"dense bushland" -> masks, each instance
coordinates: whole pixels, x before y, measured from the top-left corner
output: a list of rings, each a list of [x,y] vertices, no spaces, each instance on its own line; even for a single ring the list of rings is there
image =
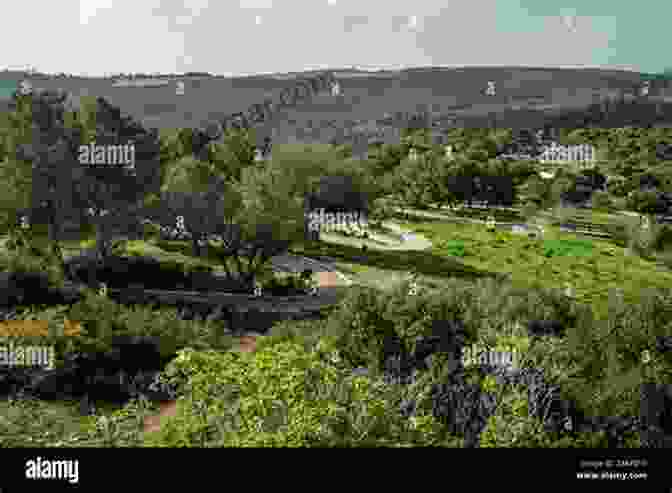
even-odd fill
[[[5,306],[18,309],[13,318],[49,320],[60,371],[52,386],[77,378],[70,363],[86,354],[114,360],[119,338],[146,337],[157,343],[161,370],[172,359],[162,377],[180,395],[178,416],[156,435],[143,442],[136,432],[112,436],[109,425],[90,428],[83,443],[207,446],[418,446],[629,446],[662,442],[641,429],[644,421],[661,436],[672,434],[670,418],[642,416],[642,385],[670,382],[672,322],[669,292],[643,293],[638,305],[626,305],[616,297],[606,318],[559,292],[533,285],[520,288],[494,279],[468,284],[452,280],[437,291],[426,287],[411,295],[407,282],[388,292],[356,287],[325,320],[284,323],[276,327],[254,355],[230,352],[230,327],[218,317],[185,321],[175,309],[123,305],[96,291],[101,280],[123,285],[123,271],[115,251],[117,239],[163,237],[185,236],[195,259],[217,259],[228,279],[286,289],[303,285],[305,280],[269,278],[268,260],[304,238],[306,207],[354,208],[382,218],[389,214],[381,199],[391,193],[416,206],[485,199],[503,205],[519,200],[535,209],[551,207],[564,199],[580,203],[607,184],[607,199],[646,187],[668,191],[661,142],[670,137],[668,130],[594,129],[566,133],[562,139],[594,142],[610,150],[603,167],[587,172],[559,171],[550,182],[540,179],[534,161],[513,162],[497,158],[517,137],[508,131],[458,129],[448,133],[456,149],[451,157],[422,130],[409,132],[400,144],[384,146],[376,160],[359,161],[330,146],[280,147],[266,164],[255,163],[251,134],[233,131],[193,158],[194,132],[184,131],[166,135],[144,130],[102,99],[85,101],[73,108],[64,94],[39,94],[19,100],[0,125],[3,229],[9,235],[3,292]],[[75,150],[95,137],[101,143],[121,143],[133,138],[140,147],[135,174],[115,169],[107,173],[78,169]],[[464,351],[474,345],[514,352],[520,357],[518,368],[462,364]],[[648,238],[638,230],[623,228],[622,236],[637,251],[666,248],[669,228],[654,223]],[[93,255],[66,262],[60,248],[66,229],[82,238],[94,234]],[[138,277],[155,276],[168,284],[181,284],[186,267],[166,264],[138,268]],[[67,279],[81,279],[91,288],[83,299],[72,303],[49,297]],[[135,382],[124,398],[138,397],[113,418],[118,422],[134,420],[150,385]],[[59,332],[65,319],[81,321],[84,333],[74,339]],[[645,212],[651,208],[638,194],[625,204]],[[26,445],[9,427],[3,443]],[[88,394],[98,380],[77,386],[79,394]],[[609,189],[606,175],[623,177]],[[10,403],[36,413],[33,403]],[[417,160],[407,157],[411,147],[422,152]],[[626,150],[641,149],[635,162]],[[653,169],[655,181],[643,176]]]

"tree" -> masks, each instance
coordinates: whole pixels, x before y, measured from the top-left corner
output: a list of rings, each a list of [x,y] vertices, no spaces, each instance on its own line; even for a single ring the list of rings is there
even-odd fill
[[[133,171],[120,166],[107,166],[103,168],[84,167],[81,179],[75,184],[76,196],[81,208],[89,212],[96,231],[97,241],[96,248],[98,253],[103,259],[110,253],[111,241],[114,235],[136,235],[140,230],[142,206],[147,195],[159,193],[161,185],[160,181],[161,175],[158,141],[153,134],[137,135],[134,143],[136,150],[136,160]]]
[[[240,200],[233,206],[229,208],[227,214],[231,219],[219,232],[218,244],[214,247],[213,252],[220,260],[228,276],[237,279],[250,286],[254,280],[265,268],[268,262],[273,256],[285,253],[292,243],[302,238],[304,233],[304,220],[303,197],[291,194],[294,184],[288,175],[274,167],[264,168],[249,167],[243,170],[240,183],[233,183],[233,190],[239,194]],[[230,270],[231,262],[236,270],[236,275]]]
[[[382,193],[382,187],[377,186],[367,167],[362,166],[360,162],[343,157],[338,150],[330,146],[318,145],[285,145],[274,148],[273,158],[266,164],[266,170],[273,170],[269,176],[277,176],[287,188],[287,194],[303,206],[304,214],[304,232],[309,238],[308,215],[311,209],[323,207],[328,209],[368,211],[368,202]]]
[[[461,201],[465,201],[470,205],[477,196],[478,190],[477,182],[474,178],[482,176],[481,167],[479,162],[471,159],[464,158],[455,160],[454,167],[456,171],[457,180],[455,184],[458,188],[455,192]]]
[[[163,173],[163,178],[160,188],[161,192],[169,191],[174,192],[207,191],[215,179],[219,176],[216,169],[208,163],[199,160],[190,155],[186,155],[181,158],[173,162],[166,165]]]
[[[225,231],[241,202],[239,197],[235,194],[230,185],[221,184],[221,188],[213,186],[210,190],[198,192],[169,191],[162,193],[159,200],[151,208],[145,209],[147,215],[152,221],[169,228],[176,228],[181,222],[189,235],[192,246],[192,252],[195,257],[202,257],[203,249],[209,239]]]
[[[395,191],[402,196],[406,202],[415,207],[422,207],[426,205],[430,202],[435,202],[439,194],[439,188],[436,181],[432,178],[432,174],[434,161],[424,156],[417,161],[406,159],[396,170]]]
[[[217,174],[228,180],[240,180],[242,169],[255,164],[255,150],[257,146],[256,140],[253,131],[231,129],[226,131],[221,140],[221,141],[210,143],[208,148],[209,152],[207,161],[211,164]]]
[[[36,221],[49,224],[53,239],[59,239],[65,218],[74,221],[82,228],[93,226],[96,235],[95,257],[102,263],[111,253],[114,236],[138,236],[141,232],[141,207],[146,195],[159,192],[161,175],[159,135],[154,131],[147,131],[129,117],[122,117],[119,111],[102,98],[97,98],[94,106],[84,105],[71,113],[58,104],[64,101],[41,101],[40,112],[34,114],[40,132],[37,151],[33,153],[32,208]],[[79,147],[89,145],[88,138],[95,138],[96,145],[133,145],[135,160],[131,168],[119,165],[94,166],[80,161]],[[90,277],[95,275],[95,266],[90,264]]]
[[[376,159],[372,164],[371,172],[373,176],[378,177],[382,176],[395,170],[401,163],[406,156],[407,152],[402,148],[401,144],[384,144],[380,149]]]
[[[31,94],[15,97],[15,110],[8,115],[4,129],[5,157],[2,168],[3,184],[10,187],[3,194],[4,221],[10,230],[20,221],[31,226],[31,237],[36,241],[46,233],[49,246],[44,252],[58,261],[64,268],[64,262],[59,243],[64,223],[72,216],[72,179],[75,167],[70,154],[72,139],[79,135],[76,129],[66,127],[64,103],[67,98],[65,93],[36,91]]]

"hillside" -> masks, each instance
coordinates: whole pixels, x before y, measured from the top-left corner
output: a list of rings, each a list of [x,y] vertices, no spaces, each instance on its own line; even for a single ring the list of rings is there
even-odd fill
[[[446,124],[450,124],[451,118],[468,126],[488,125],[494,120],[498,126],[538,126],[551,114],[584,107],[605,97],[612,97],[621,92],[629,93],[641,83],[643,75],[635,72],[595,69],[566,69],[510,67],[431,68],[368,72],[348,69],[334,71],[341,84],[343,95],[339,97],[321,96],[292,110],[281,112],[274,124],[282,136],[295,135],[298,128],[313,128],[312,138],[322,141],[327,127],[338,128],[348,121],[381,119],[385,113],[406,112],[414,113],[427,108]],[[174,83],[152,87],[115,87],[115,80],[98,78],[32,76],[35,86],[45,88],[62,88],[77,94],[100,95],[152,128],[198,127],[206,121],[244,110],[267,97],[275,97],[302,74],[273,74],[260,76],[234,78],[218,77],[184,77],[186,95],[176,97]],[[652,96],[664,95],[672,102],[672,88],[669,82],[657,82],[652,89]],[[496,82],[497,96],[484,95],[488,81]],[[24,77],[21,73],[5,72],[2,78],[19,80]]]

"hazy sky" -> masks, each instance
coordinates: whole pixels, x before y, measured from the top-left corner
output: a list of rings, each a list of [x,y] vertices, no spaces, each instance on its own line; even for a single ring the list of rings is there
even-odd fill
[[[419,0],[408,1],[376,0],[61,0],[33,2],[11,2],[11,10],[5,9],[0,37],[3,48],[0,58],[0,68],[24,68],[31,65],[42,71],[95,75],[118,72],[168,72],[201,71],[230,75],[295,71],[318,68],[356,66],[378,68],[437,65],[606,66],[654,72],[672,65],[668,55],[672,34],[668,27],[672,14],[672,2],[642,0],[635,2],[608,0]]]

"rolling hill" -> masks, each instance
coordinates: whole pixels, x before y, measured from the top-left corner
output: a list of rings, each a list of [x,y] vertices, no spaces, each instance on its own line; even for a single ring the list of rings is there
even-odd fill
[[[504,67],[426,68],[395,71],[360,71],[353,69],[334,70],[343,90],[340,97],[320,96],[293,109],[281,111],[273,123],[280,136],[296,135],[296,129],[310,129],[302,138],[321,140],[338,128],[362,120],[380,120],[385,113],[406,112],[413,113],[426,109],[446,123],[453,119],[469,125],[486,125],[494,118],[498,125],[511,126],[509,122],[529,121],[529,126],[537,126],[549,114],[584,107],[603,98],[631,91],[639,86],[644,76],[635,72],[597,69]],[[173,79],[169,84],[146,87],[115,85],[116,80],[101,78],[31,76],[34,86],[42,88],[62,88],[73,93],[103,96],[127,113],[144,122],[147,127],[168,128],[201,126],[207,121],[240,111],[268,97],[277,98],[281,90],[291,85],[298,76],[315,73],[311,71],[304,74],[279,74],[234,78],[215,76],[177,77],[185,82],[186,94],[176,97],[174,75],[164,79]],[[672,102],[672,82],[659,80],[652,88],[651,95]],[[485,91],[488,81],[496,82],[496,96],[486,96]],[[1,78],[21,80],[26,74],[5,72]]]

